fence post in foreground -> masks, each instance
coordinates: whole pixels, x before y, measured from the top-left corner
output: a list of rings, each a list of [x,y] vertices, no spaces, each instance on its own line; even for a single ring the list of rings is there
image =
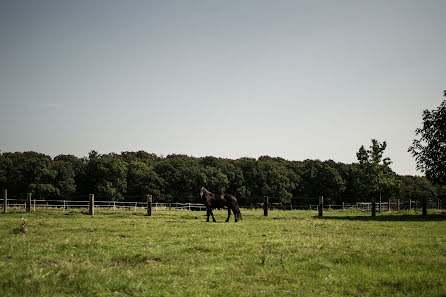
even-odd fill
[[[345,206],[343,201],[342,204],[342,210],[345,210]]]
[[[264,206],[263,204],[264,212],[264,216],[268,216],[268,203],[269,205],[268,199],[269,201],[268,196],[264,196]]]
[[[152,195],[147,195],[147,216],[151,216],[152,208]]]
[[[323,217],[323,196],[320,196],[319,198],[318,211],[318,215],[319,217]]]
[[[388,210],[390,213],[391,209],[391,201],[389,197],[388,202]]]
[[[372,199],[372,210],[371,208],[372,213],[371,216],[374,217],[376,216],[376,199],[374,196]]]
[[[7,213],[7,189],[4,189],[4,199],[3,212],[6,213]]]
[[[427,216],[427,199],[424,197],[422,200],[422,214],[423,216]]]
[[[89,215],[93,216],[94,214],[94,194],[89,194]]]
[[[397,211],[400,211],[400,199],[397,199]]]
[[[31,210],[31,201],[32,193],[27,193],[27,198],[25,206],[26,212],[30,212]]]
[[[411,212],[412,208],[412,201],[413,200],[409,199],[409,209]]]

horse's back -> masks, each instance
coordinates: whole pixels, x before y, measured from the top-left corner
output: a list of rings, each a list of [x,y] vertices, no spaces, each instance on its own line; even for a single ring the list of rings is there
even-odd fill
[[[233,203],[237,204],[237,199],[234,195],[228,194],[224,194],[224,198],[227,203],[228,203],[235,204]]]

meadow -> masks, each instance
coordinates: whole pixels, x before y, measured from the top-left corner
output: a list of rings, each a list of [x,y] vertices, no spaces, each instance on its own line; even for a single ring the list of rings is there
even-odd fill
[[[446,296],[446,214],[442,212],[431,213],[425,218],[413,212],[398,212],[382,213],[373,218],[369,214],[356,211],[326,211],[323,218],[318,218],[315,211],[288,211],[272,210],[266,218],[261,210],[242,210],[243,221],[225,223],[226,210],[215,211],[217,223],[205,223],[204,211],[155,211],[150,218],[142,212],[97,210],[94,217],[86,216],[86,210],[39,209],[30,213],[11,208],[9,213],[0,215],[0,296]],[[22,217],[26,220],[24,227]]]

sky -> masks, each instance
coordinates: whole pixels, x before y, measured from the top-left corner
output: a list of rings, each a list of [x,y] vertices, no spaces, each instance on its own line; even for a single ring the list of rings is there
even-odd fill
[[[50,1],[0,0],[0,148],[1,152],[36,151],[50,155],[71,154],[82,157],[92,150],[103,153],[144,150],[158,155],[179,154],[232,158],[270,156],[294,160],[317,159],[348,163],[356,162],[356,153],[361,145],[369,147],[372,138],[388,143],[385,155],[393,160],[392,169],[399,174],[419,175],[414,158],[406,151],[415,137],[415,129],[422,126],[422,110],[438,108],[443,99],[442,94],[446,86],[446,1],[377,0],[327,1],[197,0],[124,1],[110,0]]]

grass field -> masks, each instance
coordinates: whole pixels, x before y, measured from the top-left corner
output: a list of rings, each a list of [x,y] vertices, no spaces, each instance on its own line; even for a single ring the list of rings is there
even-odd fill
[[[217,223],[205,223],[204,212],[174,211],[158,211],[148,218],[144,213],[97,211],[94,217],[87,216],[84,211],[38,210],[28,214],[13,208],[9,214],[0,214],[0,296],[446,296],[446,213],[431,214],[427,219],[413,213],[386,213],[372,219],[368,213],[340,211],[325,212],[323,220],[316,217],[316,211],[271,211],[269,217],[263,217],[260,210],[243,210],[243,221],[224,223],[226,211],[215,211]],[[28,221],[26,234],[21,231],[21,217]]]

